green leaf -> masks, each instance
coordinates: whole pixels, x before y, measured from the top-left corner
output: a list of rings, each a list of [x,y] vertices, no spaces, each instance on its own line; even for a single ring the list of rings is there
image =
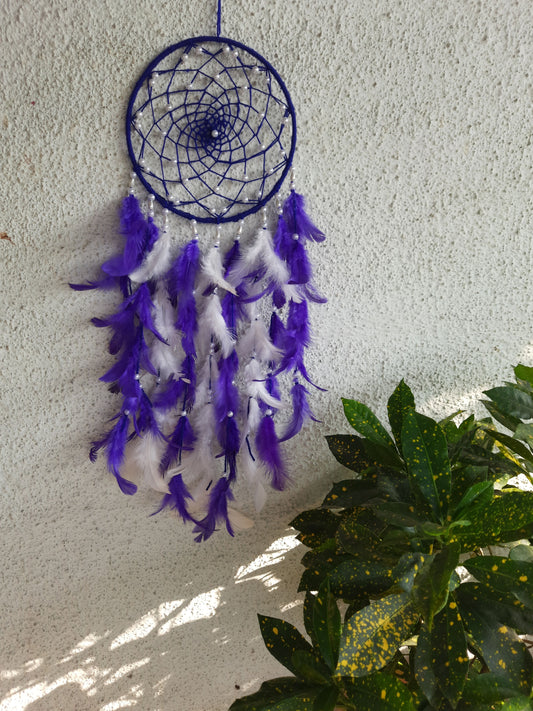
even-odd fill
[[[450,581],[451,576],[459,562],[459,545],[451,544],[439,551],[434,557],[424,564],[415,579],[411,593],[413,601],[428,627],[431,631],[434,616],[445,606],[448,598]]]
[[[520,423],[520,419],[511,416],[507,413],[502,411],[495,403],[485,400],[481,400],[481,402],[495,420],[511,431],[515,431]]]
[[[522,364],[518,364],[514,369],[514,373],[517,379],[523,380],[528,382],[529,384],[533,386],[533,367],[529,367]]]
[[[315,548],[324,544],[330,537],[334,537],[337,527],[341,520],[339,516],[326,509],[311,509],[313,510],[304,511],[291,521],[289,525],[300,532],[297,538],[305,545],[311,548]]]
[[[531,605],[526,605],[523,600],[518,599],[514,594],[491,589],[479,583],[462,583],[456,594],[457,601],[470,607],[474,607],[479,604],[483,606],[492,619],[515,630],[519,635],[528,634],[533,634],[533,610]]]
[[[504,674],[509,683],[516,688],[517,692],[530,693],[533,674],[533,661],[529,652],[523,643],[519,639],[513,630],[494,619],[482,598],[473,604],[466,596],[460,594],[457,598],[463,621],[471,637],[472,645],[481,655],[490,672],[497,674]]]
[[[345,480],[334,484],[331,490],[323,501],[322,506],[335,509],[350,508],[354,506],[358,506],[377,496],[379,492],[374,482],[366,479],[354,479],[350,480]]]
[[[431,561],[433,556],[425,555],[419,552],[408,552],[403,554],[393,571],[393,577],[399,587],[405,592],[410,593],[413,587],[415,579],[425,562]]]
[[[380,534],[386,528],[386,524],[375,516],[371,510],[360,507],[355,507],[342,521],[337,529],[336,536],[337,545],[343,550],[349,553],[356,555],[361,551],[369,552],[375,550],[380,544]]]
[[[331,673],[323,663],[318,655],[313,651],[311,652],[306,650],[298,649],[292,655],[291,662],[295,670],[296,675],[301,679],[312,684],[322,685],[331,683]]]
[[[489,437],[505,446],[512,452],[516,454],[532,464],[533,461],[533,456],[531,452],[519,439],[503,434],[504,433],[487,430],[486,433]]]
[[[401,434],[404,418],[409,410],[414,409],[415,405],[414,397],[410,389],[402,379],[389,399],[387,408],[390,426],[398,448],[402,451]]]
[[[438,689],[437,681],[433,667],[433,662],[432,635],[426,624],[419,629],[418,640],[414,657],[414,675],[417,683],[424,694],[431,704],[434,704],[440,693]]]
[[[343,630],[339,654],[339,661],[336,672],[336,676],[345,676],[358,677],[365,676],[384,667],[395,655],[398,648],[409,637],[419,618],[418,614],[406,592],[374,601],[348,619]]]
[[[500,674],[496,674],[489,672],[487,673],[474,675],[467,680],[463,692],[463,700],[469,704],[468,708],[474,704],[479,705],[484,710],[491,707],[489,705],[517,697],[523,700],[524,698],[506,678],[504,672]]]
[[[515,386],[509,385],[494,388],[483,393],[490,398],[503,413],[512,417],[525,420],[533,418],[533,397]]]
[[[524,592],[533,596],[533,563],[519,561],[497,556],[479,556],[465,561],[463,564],[472,575],[480,582],[496,590],[504,592]]]
[[[315,600],[313,612],[313,627],[318,649],[325,662],[332,671],[336,669],[337,664],[341,631],[341,618],[335,598],[331,593],[329,580],[327,580],[321,587]]]
[[[229,711],[314,711],[314,701],[324,687],[315,687],[291,677],[276,678],[263,683],[259,691],[251,695],[236,700],[231,706]]]
[[[477,507],[468,514],[471,525],[467,528],[455,528],[451,540],[459,542],[463,551],[489,546],[496,543],[506,543],[520,539],[529,537],[529,531],[533,522],[533,492],[516,490],[511,490],[498,496],[489,504]]]
[[[527,562],[533,563],[533,547],[528,544],[520,544],[511,548],[509,555],[512,560]]]
[[[514,437],[525,442],[530,448],[533,447],[533,423],[520,423],[516,428],[514,433]]]
[[[383,559],[374,560],[360,556],[343,562],[328,574],[333,594],[339,598],[350,599],[362,597],[366,594],[378,594],[385,591],[393,584],[392,570],[395,560]]]
[[[416,706],[412,695],[407,686],[392,675],[386,672],[380,672],[368,676],[355,679],[351,679],[344,684],[349,708],[358,711],[416,711]]]
[[[458,518],[461,513],[467,515],[468,510],[474,505],[486,505],[490,503],[494,497],[494,484],[490,481],[482,481],[469,487],[455,508],[454,517]]]
[[[363,472],[371,466],[371,462],[368,456],[362,439],[354,435],[328,435],[326,438],[330,450],[340,464],[355,472]]]
[[[259,622],[262,636],[268,651],[284,666],[294,674],[298,674],[296,668],[292,661],[293,654],[298,650],[301,650],[313,653],[313,649],[311,646],[294,626],[280,619],[258,615]]]
[[[313,708],[313,711],[334,711],[336,706],[339,694],[339,689],[333,685],[322,690],[322,692],[316,697]]]
[[[529,711],[532,709],[530,697],[526,696],[514,698],[506,701],[499,707],[499,711]]]
[[[402,433],[403,452],[407,465],[410,480],[413,490],[419,492],[424,500],[429,504],[437,520],[444,521],[450,497],[451,473],[446,440],[444,434],[435,421],[412,410],[405,415]]]
[[[434,617],[431,633],[431,650],[433,671],[438,685],[442,693],[451,705],[455,709],[462,695],[469,667],[469,663],[465,630],[455,601],[451,600],[440,613]]]
[[[414,506],[411,504],[399,502],[384,502],[373,505],[372,510],[376,516],[390,524],[406,528],[414,528],[426,519],[420,518]]]
[[[313,613],[316,596],[308,591],[307,590],[305,597],[303,607],[303,619],[306,632],[311,640],[313,646],[316,646],[316,640],[313,623]]]
[[[388,433],[374,413],[364,404],[356,401],[342,398],[345,415],[352,428],[371,441],[375,443],[389,448],[396,452],[396,449],[393,441]]]

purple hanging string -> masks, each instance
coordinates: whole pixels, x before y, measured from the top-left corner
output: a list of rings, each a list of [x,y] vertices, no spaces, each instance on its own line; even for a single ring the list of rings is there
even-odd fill
[[[217,37],[220,37],[221,33],[221,0],[218,0],[217,9]]]

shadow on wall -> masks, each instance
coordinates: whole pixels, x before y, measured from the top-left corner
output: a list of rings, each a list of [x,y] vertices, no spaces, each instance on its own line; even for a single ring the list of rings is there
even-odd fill
[[[231,630],[242,629],[243,619],[237,610],[225,614],[223,609],[233,592],[228,588],[216,587],[189,599],[176,599],[162,602],[121,631],[108,630],[88,634],[62,656],[32,659],[18,669],[0,669],[0,679],[3,689],[0,696],[0,711],[96,711],[113,711],[117,709],[135,707],[149,711],[178,708],[182,711],[200,711],[201,707],[193,704],[209,697],[205,690],[214,675],[208,665],[203,663],[202,656],[210,646],[228,645],[220,665],[228,664],[226,670],[217,667],[216,676],[219,680],[226,678],[228,694],[241,695],[257,683],[257,679],[238,684],[234,681],[236,657],[232,653]],[[258,556],[237,570],[231,587],[246,585],[246,598],[254,602],[254,586],[258,584],[272,590],[280,582],[276,575],[276,566],[288,557],[291,566],[299,559],[300,551],[293,550],[299,545],[291,528]],[[301,604],[298,599],[281,608],[282,613]],[[246,643],[262,647],[257,627],[257,635]],[[221,692],[214,682],[212,698]],[[233,618],[228,625],[227,618],[222,622],[219,617]],[[186,627],[195,622],[194,632]],[[254,649],[249,647],[247,653],[254,655]]]

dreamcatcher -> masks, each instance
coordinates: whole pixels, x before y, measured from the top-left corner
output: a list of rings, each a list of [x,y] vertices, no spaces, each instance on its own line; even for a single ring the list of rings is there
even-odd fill
[[[122,202],[120,221],[125,250],[102,264],[103,279],[70,286],[77,290],[118,287],[124,299],[113,316],[91,319],[95,326],[110,329],[109,351],[117,360],[101,378],[121,400],[107,432],[91,446],[90,457],[93,462],[101,451],[122,492],[134,495],[137,478],[163,495],[158,511],[172,509],[193,526],[197,541],[206,539],[223,524],[233,536],[234,528],[245,527],[247,519],[231,507],[233,485],[242,473],[251,487],[257,510],[265,503],[265,483],[281,491],[289,481],[282,445],[296,435],[313,415],[308,399],[312,383],[303,359],[310,340],[308,302],[326,301],[314,288],[306,243],[324,241],[324,235],[310,220],[291,177],[289,194],[283,203],[276,197],[277,221],[273,229],[265,205],[277,195],[291,167],[296,141],[295,111],[288,92],[276,70],[252,48],[220,36],[221,7],[218,1],[217,35],[188,39],[166,49],[145,69],[130,97],[126,120],[127,145],[133,168],[129,192]],[[243,246],[244,218],[262,210],[261,221]],[[221,242],[222,227],[231,228],[225,251]],[[186,218],[171,224],[171,214]],[[163,209],[156,219],[156,202]],[[279,425],[277,412],[285,411]]]

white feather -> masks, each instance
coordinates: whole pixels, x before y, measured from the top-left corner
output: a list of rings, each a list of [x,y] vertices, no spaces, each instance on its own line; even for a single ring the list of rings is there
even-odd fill
[[[140,283],[144,282],[150,279],[160,277],[168,271],[171,261],[171,239],[170,235],[167,231],[163,231],[158,238],[152,249],[145,258],[141,265],[129,275],[131,280]]]
[[[204,257],[202,261],[202,271],[208,282],[223,288],[235,295],[237,293],[231,283],[224,279],[222,261],[219,246],[213,246]]]
[[[255,353],[259,360],[264,363],[273,362],[277,362],[281,356],[281,351],[271,342],[267,328],[263,320],[258,316],[253,316],[249,327],[240,339],[237,347],[239,356],[241,358],[249,357]]]
[[[262,418],[262,413],[258,401],[254,398],[250,396],[248,403],[247,417],[244,428],[243,435],[245,437],[250,434],[254,434],[258,428]]]
[[[274,408],[279,409],[282,405],[281,401],[270,394],[266,388],[265,383],[265,379],[258,360],[253,357],[244,369],[244,375],[246,383],[246,388],[249,395],[253,398],[260,400],[267,405]]]
[[[222,308],[220,298],[216,292],[206,298],[206,304],[203,316],[204,324],[205,328],[211,333],[220,345],[224,357],[227,358],[234,348],[235,340],[234,336],[228,329],[222,314]]]
[[[266,502],[267,496],[262,480],[264,476],[264,470],[257,457],[254,462],[246,447],[239,459],[240,467],[252,495],[257,513],[261,510]]]
[[[271,233],[267,228],[261,228],[258,232],[255,241],[246,251],[242,257],[232,270],[231,276],[233,281],[236,283],[243,280],[250,273],[260,267],[264,267],[266,271],[265,278],[279,285],[287,283],[289,276],[288,268],[285,263],[275,252]]]
[[[283,289],[284,293],[287,300],[288,301],[292,300],[296,303],[301,303],[304,299],[301,293],[298,285],[294,284],[284,284]]]
[[[153,298],[154,308],[154,326],[168,343],[164,343],[155,337],[150,347],[150,358],[153,365],[160,373],[161,379],[166,379],[173,373],[179,372],[180,363],[183,357],[183,352],[180,343],[180,334],[174,329],[175,312],[169,300],[166,287],[159,281]]]
[[[168,487],[159,471],[159,465],[165,445],[163,439],[155,437],[151,433],[146,433],[136,441],[131,454],[131,460],[140,474],[141,480],[145,485],[154,490],[163,493],[168,493]]]

